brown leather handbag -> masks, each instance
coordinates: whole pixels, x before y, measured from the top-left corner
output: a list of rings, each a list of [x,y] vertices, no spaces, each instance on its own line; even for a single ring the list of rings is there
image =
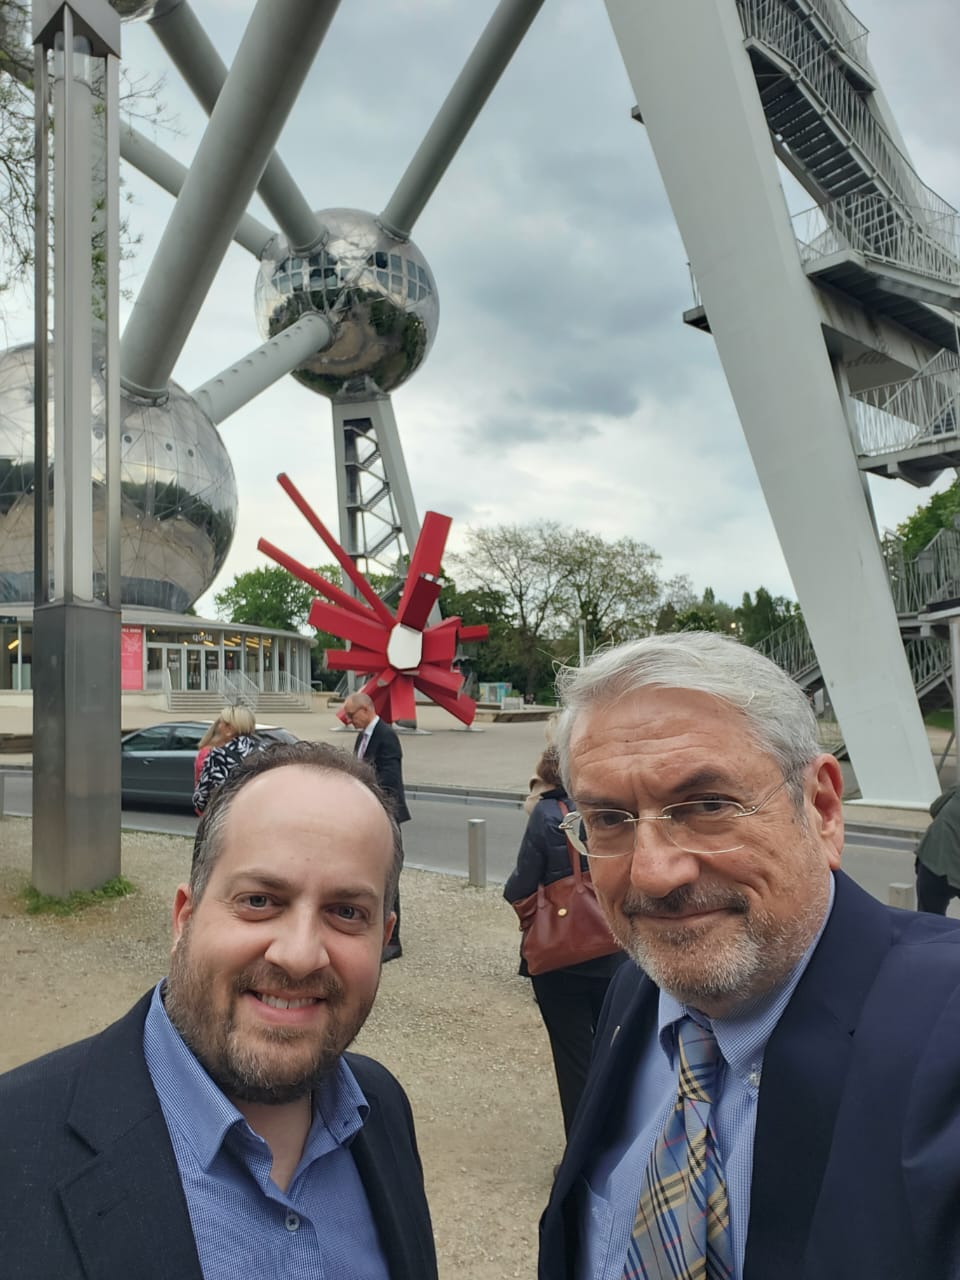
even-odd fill
[[[572,874],[537,888],[536,892],[511,904],[518,915],[522,932],[521,953],[530,975],[534,976],[614,953],[619,949],[596,897],[589,872],[582,872],[580,856],[567,838]],[[561,800],[560,807],[565,815],[569,810]]]

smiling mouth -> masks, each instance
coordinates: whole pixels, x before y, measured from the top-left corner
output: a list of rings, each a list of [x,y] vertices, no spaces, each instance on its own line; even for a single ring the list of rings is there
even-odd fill
[[[279,1010],[297,1009],[314,1005],[321,1002],[321,997],[313,997],[286,999],[251,990],[250,994],[262,1003]]]

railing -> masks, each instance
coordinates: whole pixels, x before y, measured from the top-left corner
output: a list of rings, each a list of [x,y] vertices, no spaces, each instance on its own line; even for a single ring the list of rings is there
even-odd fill
[[[756,644],[755,648],[774,662],[793,678],[797,679],[818,665],[818,660],[803,618],[799,615],[787,622]]]
[[[932,636],[907,639],[904,645],[913,680],[914,687],[919,695],[928,687],[950,677],[952,668],[949,644]]]
[[[904,553],[902,540],[895,534],[885,534],[881,546],[897,614],[916,614],[932,601],[960,597],[960,529],[946,528],[940,530],[926,547],[915,556],[908,559]]]
[[[883,196],[872,193],[853,193],[794,215],[793,222],[803,262],[807,263],[846,250],[853,250],[873,260],[909,270],[936,280],[956,284],[960,283],[960,213],[939,214],[935,220],[920,206],[901,206]]]
[[[925,444],[960,439],[960,360],[953,352],[942,351],[909,380],[858,391],[852,399],[858,455],[865,457],[876,457]]]
[[[781,0],[737,0],[744,34],[767,44],[796,68],[808,86],[847,132],[870,166],[907,208],[918,210],[929,234],[937,238],[940,219],[956,218],[958,212],[921,180],[906,157],[901,153],[879,120],[870,110],[865,100],[853,87],[828,49]]]
[[[817,12],[837,38],[837,42],[844,52],[866,70],[870,69],[866,48],[868,29],[841,0],[806,0],[810,8]]]
[[[238,671],[208,672],[207,688],[209,692],[221,693],[226,705],[244,705],[255,711],[258,704],[260,690],[255,682],[243,673]]]
[[[291,673],[284,671],[275,672],[265,671],[263,679],[263,692],[267,693],[290,694],[308,700],[312,693],[311,686]]]

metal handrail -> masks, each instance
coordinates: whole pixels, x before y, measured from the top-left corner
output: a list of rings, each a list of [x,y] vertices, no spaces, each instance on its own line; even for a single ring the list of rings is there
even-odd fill
[[[960,213],[938,214],[935,223],[930,213],[919,206],[902,205],[875,193],[853,193],[799,212],[792,219],[804,264],[849,249],[873,261],[906,269],[939,281],[960,284]]]
[[[866,48],[868,29],[841,0],[807,0],[810,8],[816,11],[838,38],[837,42],[844,52],[866,70],[870,69]]]
[[[753,646],[778,665],[795,680],[818,665],[818,660],[805,623],[801,615],[796,615]]]
[[[918,209],[930,235],[936,238],[938,221],[942,218],[956,218],[957,211],[923,182],[859,93],[854,88],[829,50],[782,0],[736,0],[745,37],[762,41],[795,67],[807,85],[840,124],[868,162],[868,168],[877,174],[906,207]]]
[[[917,555],[908,559],[904,554],[902,538],[888,532],[880,542],[897,614],[916,614],[936,600],[954,598],[960,595],[960,530],[943,527]]]
[[[226,705],[244,705],[255,711],[258,704],[260,691],[258,685],[244,673],[239,671],[219,671],[208,673],[208,690],[222,694]]]

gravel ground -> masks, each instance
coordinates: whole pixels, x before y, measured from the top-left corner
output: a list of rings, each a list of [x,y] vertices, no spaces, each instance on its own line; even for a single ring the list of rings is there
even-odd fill
[[[452,877],[407,870],[402,877],[404,957],[386,966],[377,1003],[356,1047],[385,1063],[405,1086],[414,1109],[442,1276],[468,1280],[504,1280],[535,1275],[537,1221],[549,1192],[552,1168],[561,1155],[563,1135],[548,1043],[527,983],[516,975],[517,935],[514,916],[496,888],[477,890]],[[0,997],[0,1071],[98,1030],[122,1013],[165,972],[173,892],[189,867],[190,841],[176,837],[123,833],[123,872],[137,886],[135,895],[64,918],[26,916],[18,897],[30,876],[30,821],[8,818],[0,824],[0,969],[6,977]]]

